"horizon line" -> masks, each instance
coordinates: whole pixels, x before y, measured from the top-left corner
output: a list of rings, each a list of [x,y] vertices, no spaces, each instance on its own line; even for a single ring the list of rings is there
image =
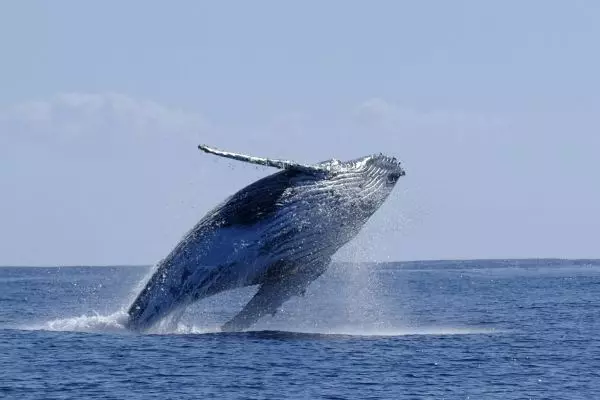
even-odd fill
[[[502,261],[506,262],[523,261],[542,261],[563,262],[567,261],[572,262],[600,262],[600,258],[574,258],[552,257],[527,257],[525,258],[468,258],[462,259],[458,258],[438,259],[424,259],[406,260],[384,261],[358,261],[336,260],[332,261],[331,264],[403,264],[429,262],[467,262],[490,261]],[[65,268],[88,267],[93,267],[97,268],[104,267],[108,268],[121,267],[130,268],[153,267],[156,263],[150,264],[74,264],[34,265],[0,265],[0,268]]]

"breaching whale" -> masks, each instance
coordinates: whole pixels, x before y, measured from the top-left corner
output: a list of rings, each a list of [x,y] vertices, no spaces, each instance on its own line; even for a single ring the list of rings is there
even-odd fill
[[[398,159],[381,154],[368,156],[344,162],[334,159],[311,165],[307,165],[285,160],[262,158],[222,151],[200,144],[199,149],[207,153],[240,161],[277,168],[281,170],[253,183],[234,194],[207,214],[193,227],[167,256],[157,264],[153,273],[129,309],[127,326],[134,331],[146,331],[165,317],[180,314],[191,303],[223,291],[246,286],[259,285],[258,291],[240,312],[220,328],[224,331],[234,331],[247,329],[264,315],[275,314],[278,308],[291,297],[304,294],[306,288],[326,270],[334,253],[355,236],[373,213],[383,204],[398,180],[405,172]]]

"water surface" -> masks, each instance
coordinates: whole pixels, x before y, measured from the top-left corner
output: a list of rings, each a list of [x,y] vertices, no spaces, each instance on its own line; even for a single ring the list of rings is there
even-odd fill
[[[289,301],[277,315],[263,319],[248,332],[220,333],[217,326],[235,314],[253,294],[254,287],[216,296],[193,306],[176,326],[160,326],[151,335],[132,334],[123,328],[125,312],[149,267],[96,267],[0,268],[0,399],[43,399],[91,398],[114,399],[261,398],[398,399],[427,398],[462,399],[600,399],[600,346],[597,336],[600,329],[600,262],[591,260],[481,261],[443,261],[377,264],[338,264],[310,286],[306,296]]]

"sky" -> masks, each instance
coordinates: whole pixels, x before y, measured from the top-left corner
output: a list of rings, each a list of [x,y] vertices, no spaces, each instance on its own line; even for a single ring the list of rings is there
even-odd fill
[[[197,151],[199,143],[257,156],[292,159],[303,163],[335,158],[343,160],[381,152],[402,159],[407,174],[357,238],[337,255],[339,260],[380,261],[431,259],[561,257],[566,258],[600,258],[597,236],[600,229],[600,51],[600,3],[595,1],[352,1],[127,1],[86,2],[63,0],[0,3],[0,265],[68,265],[151,264],[165,256],[179,240],[206,212],[241,187],[275,170],[218,159]]]

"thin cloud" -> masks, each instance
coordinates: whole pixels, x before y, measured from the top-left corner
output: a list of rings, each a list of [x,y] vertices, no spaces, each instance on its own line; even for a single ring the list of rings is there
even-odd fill
[[[7,136],[38,139],[46,137],[46,140],[57,142],[75,142],[87,137],[98,136],[105,139],[111,136],[117,140],[124,135],[134,135],[140,138],[167,136],[188,137],[197,137],[198,133],[206,130],[208,124],[205,119],[199,114],[161,105],[150,100],[138,99],[120,93],[81,93],[76,92],[59,94],[47,99],[24,102],[0,111],[0,135]]]
[[[200,114],[116,93],[63,93],[46,99],[24,102],[0,111],[0,157],[7,167],[0,169],[0,181],[8,183],[10,190],[5,191],[0,201],[0,218],[3,222],[0,232],[0,263],[9,264],[145,263],[154,261],[198,218],[195,206],[209,207],[218,197],[204,191],[202,184],[210,177],[207,157],[202,157],[195,145],[206,137],[207,123]]]

